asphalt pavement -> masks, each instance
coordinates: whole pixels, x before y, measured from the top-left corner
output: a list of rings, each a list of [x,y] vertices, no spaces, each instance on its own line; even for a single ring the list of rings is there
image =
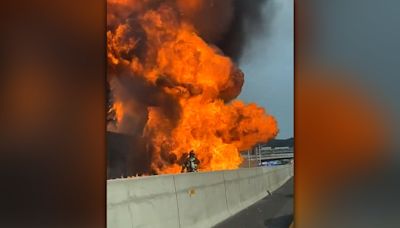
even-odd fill
[[[291,224],[293,220],[293,177],[285,183],[285,184],[275,191],[270,195],[266,197],[240,212],[224,221],[216,225],[215,228],[284,228],[288,228]]]

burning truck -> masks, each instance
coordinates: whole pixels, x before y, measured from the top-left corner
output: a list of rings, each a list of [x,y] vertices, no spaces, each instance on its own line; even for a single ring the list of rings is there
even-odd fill
[[[258,142],[265,142],[275,137],[278,132],[277,121],[261,107],[254,104],[246,104],[235,98],[239,95],[244,82],[244,74],[229,57],[213,44],[224,31],[219,25],[226,26],[232,21],[232,1],[192,0],[107,0],[107,47],[109,95],[110,100],[108,114],[108,131],[125,135],[124,142],[129,140],[123,165],[132,171],[125,171],[124,175],[180,173],[182,160],[188,151],[194,150],[200,162],[198,169],[204,171],[235,169],[243,162],[239,152],[250,148]],[[116,158],[109,154],[111,160]]]

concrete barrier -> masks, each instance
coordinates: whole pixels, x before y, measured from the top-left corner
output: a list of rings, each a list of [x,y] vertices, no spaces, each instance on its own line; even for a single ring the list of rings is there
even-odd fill
[[[292,176],[293,172],[292,164],[283,166],[250,168],[226,171],[190,173],[185,174],[152,176],[126,179],[107,180],[107,227],[210,227],[220,222],[242,210],[259,200],[278,188]]]
[[[203,173],[176,175],[175,178],[175,182],[180,219],[180,227],[197,227],[201,228],[206,227],[210,227],[230,216],[227,206],[223,172],[205,172]]]
[[[239,183],[240,198],[242,207],[245,208],[249,206],[258,200],[260,192],[258,191],[257,187],[260,183],[257,182],[257,168],[251,168],[249,169],[244,169],[239,171],[239,179],[237,180]]]
[[[226,192],[226,199],[228,207],[228,211],[231,215],[236,213],[238,212],[244,208],[241,203],[240,194],[240,185],[239,181],[237,181],[239,178],[239,172],[236,170],[232,171],[224,171],[225,188]]]
[[[141,177],[133,179],[123,179],[111,180],[107,182],[107,227],[116,227],[120,228],[131,227],[179,227],[179,219],[175,188],[173,175],[159,175],[161,176],[147,177]]]

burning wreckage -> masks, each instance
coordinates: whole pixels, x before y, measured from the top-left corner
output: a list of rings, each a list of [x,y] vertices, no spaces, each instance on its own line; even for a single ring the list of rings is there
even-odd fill
[[[220,49],[213,45],[210,33],[218,33],[218,29],[198,31],[205,26],[189,15],[199,15],[209,7],[207,0],[186,1],[182,0],[156,1],[134,0],[108,0],[107,31],[107,40],[109,99],[107,119],[109,135],[109,178],[142,174],[154,174],[177,173],[181,171],[187,157],[187,151],[195,150],[200,171],[232,169],[238,168],[242,161],[240,151],[248,149],[258,142],[264,142],[276,136],[278,129],[276,119],[256,104],[246,104],[236,99],[240,92],[244,81],[244,76],[230,58],[224,55]],[[216,4],[228,4],[232,1],[212,1]],[[201,37],[208,36],[207,42]]]

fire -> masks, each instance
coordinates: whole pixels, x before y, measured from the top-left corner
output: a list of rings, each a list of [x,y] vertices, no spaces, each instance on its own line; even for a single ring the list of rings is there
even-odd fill
[[[156,4],[148,1],[109,1],[109,29],[107,33],[108,63],[110,70],[110,77],[122,77],[127,70],[132,77],[140,77],[149,84],[162,91],[165,97],[170,97],[179,112],[175,115],[169,113],[167,104],[162,106],[151,104],[147,106],[147,120],[142,131],[143,140],[147,140],[148,146],[148,152],[152,154],[152,169],[159,173],[176,173],[180,171],[180,160],[189,150],[194,150],[200,162],[200,170],[213,170],[236,169],[242,161],[239,151],[247,149],[259,142],[264,142],[276,136],[278,131],[277,124],[274,118],[266,113],[264,109],[254,104],[246,104],[235,99],[240,92],[243,82],[243,73],[236,67],[232,61],[217,48],[205,42],[197,33],[193,25],[188,21],[181,18],[182,12],[186,10],[192,11],[202,6],[204,1],[167,1]],[[114,104],[119,125],[125,113],[136,111],[127,109],[129,103],[117,98],[120,102]],[[127,3],[138,3],[134,6]],[[125,13],[131,10],[131,14]]]
[[[114,109],[116,114],[115,115],[117,122],[117,123],[121,123],[124,113],[123,106],[122,102],[121,102],[118,101],[113,103],[113,109]]]

